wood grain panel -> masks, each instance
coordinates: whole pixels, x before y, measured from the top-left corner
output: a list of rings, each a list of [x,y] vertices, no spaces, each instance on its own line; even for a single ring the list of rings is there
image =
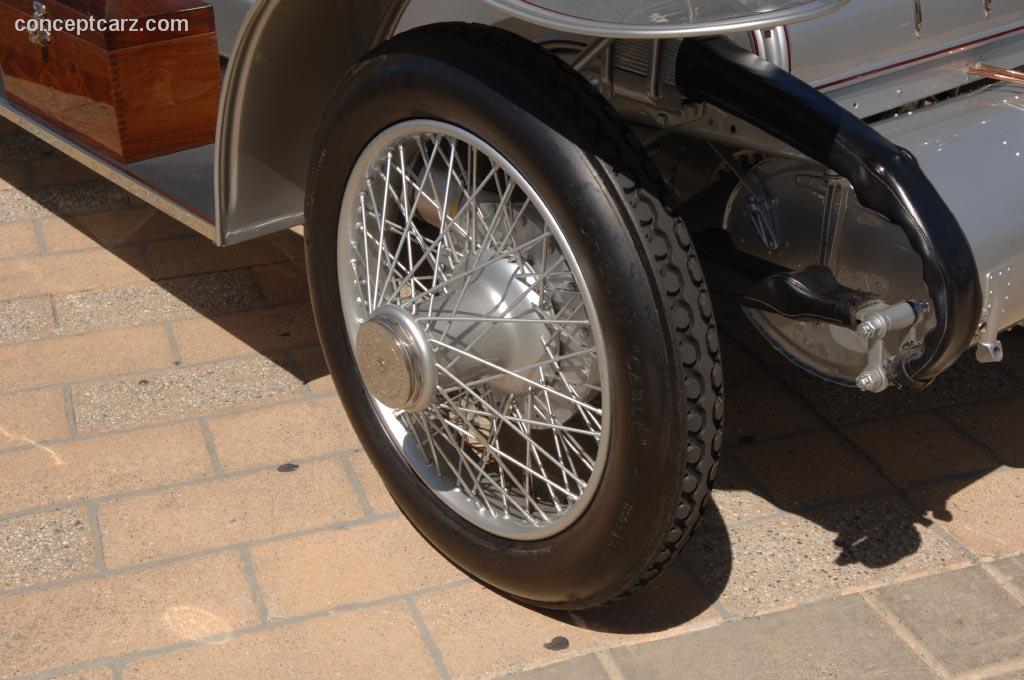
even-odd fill
[[[212,33],[119,50],[113,53],[114,70],[118,75],[114,91],[122,121],[126,156],[144,158],[212,143],[219,109],[220,69],[216,35]]]
[[[66,32],[52,32],[50,44],[44,48],[30,42],[27,34],[14,31],[15,19],[29,19],[24,0],[0,0],[0,63],[9,100],[43,118],[77,140],[123,162],[132,162],[211,143],[214,138],[220,89],[220,65],[215,31],[173,38],[156,33],[133,33],[133,40],[105,39],[98,43]],[[92,0],[62,0],[62,4],[48,3],[48,8],[59,7],[68,12],[77,11],[75,5],[107,12],[158,11],[174,8],[189,14],[203,13],[212,28],[212,8],[195,0],[128,0],[120,2]]]

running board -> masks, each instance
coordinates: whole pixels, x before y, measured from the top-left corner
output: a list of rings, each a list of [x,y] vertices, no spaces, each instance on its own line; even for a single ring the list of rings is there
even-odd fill
[[[97,174],[208,238],[216,242],[214,186],[214,145],[208,145],[129,164],[118,163],[74,142],[43,121],[11,104],[0,89],[0,117],[4,118],[82,164]]]

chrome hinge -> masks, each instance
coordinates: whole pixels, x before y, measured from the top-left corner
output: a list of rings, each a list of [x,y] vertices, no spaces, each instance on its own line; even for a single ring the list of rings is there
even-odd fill
[[[51,32],[41,25],[42,20],[46,17],[47,9],[44,3],[37,0],[33,2],[34,13],[32,18],[36,27],[28,32],[29,41],[41,47],[47,47],[51,39]]]

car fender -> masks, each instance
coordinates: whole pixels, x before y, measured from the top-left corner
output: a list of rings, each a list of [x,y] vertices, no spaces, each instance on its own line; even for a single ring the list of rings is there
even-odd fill
[[[339,79],[366,51],[392,35],[409,0],[316,0],[259,0],[249,11],[240,30],[224,76],[217,133],[215,179],[218,243],[229,245],[301,224],[310,151],[323,109]]]
[[[301,224],[310,149],[324,108],[337,82],[365,52],[402,29],[418,24],[445,21],[479,21],[520,27],[531,25],[559,32],[608,37],[672,37],[745,31],[809,19],[843,6],[848,0],[743,0],[749,9],[736,13],[734,0],[690,0],[686,3],[643,0],[611,0],[599,4],[583,0],[548,0],[544,3],[515,0],[358,0],[216,0],[226,31],[236,33],[235,24],[245,15],[237,36],[225,36],[224,45],[234,45],[223,83],[216,149],[215,185],[217,242],[229,245]]]

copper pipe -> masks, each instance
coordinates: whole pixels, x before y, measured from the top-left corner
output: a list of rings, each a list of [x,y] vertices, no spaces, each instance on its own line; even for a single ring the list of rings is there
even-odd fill
[[[967,67],[966,72],[970,75],[980,76],[986,78],[1024,85],[1024,72],[1016,70],[979,63],[972,66]]]

